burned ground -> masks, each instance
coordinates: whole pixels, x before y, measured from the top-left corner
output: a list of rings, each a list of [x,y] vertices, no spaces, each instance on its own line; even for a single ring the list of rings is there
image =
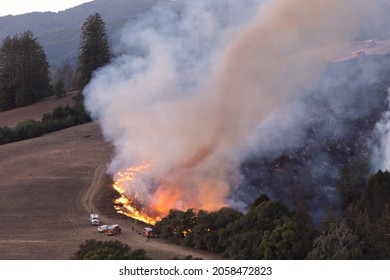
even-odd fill
[[[298,124],[299,143],[278,154],[267,155],[261,154],[253,155],[242,164],[242,171],[245,179],[239,191],[242,200],[250,204],[252,199],[260,193],[265,193],[274,199],[279,199],[291,207],[308,210],[316,218],[322,217],[329,208],[338,209],[342,204],[339,191],[337,187],[340,176],[344,169],[357,162],[363,162],[370,165],[372,147],[378,139],[375,138],[375,127],[388,107],[388,94],[387,90],[390,84],[390,57],[380,55],[334,63],[330,63],[322,77],[306,96],[303,102],[306,112],[304,121]],[[371,168],[367,168],[367,176]]]

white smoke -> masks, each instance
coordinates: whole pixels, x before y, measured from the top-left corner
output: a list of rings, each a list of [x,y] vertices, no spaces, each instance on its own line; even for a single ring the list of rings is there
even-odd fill
[[[84,91],[86,106],[93,118],[99,120],[106,140],[115,146],[115,155],[109,168],[110,173],[115,174],[122,169],[149,160],[156,160],[153,166],[138,183],[139,191],[149,195],[151,200],[158,199],[155,195],[164,192],[176,198],[169,207],[203,208],[211,210],[227,204],[226,197],[240,182],[239,163],[255,146],[265,152],[281,150],[289,143],[293,146],[300,134],[281,140],[283,144],[275,145],[281,133],[292,132],[291,125],[305,117],[300,111],[299,100],[325,67],[325,58],[309,50],[345,41],[353,36],[365,2],[349,0],[298,0],[238,1],[219,0],[215,1],[181,1],[177,6],[164,2],[136,22],[132,22],[122,31],[122,40],[116,48],[117,56],[110,65],[96,72],[92,81]]]
[[[372,168],[375,173],[378,169],[385,170],[390,170],[390,88],[388,91],[388,100],[387,98],[388,105],[388,109],[383,115],[380,121],[376,125],[374,132],[377,140],[377,142],[373,144],[372,160]]]

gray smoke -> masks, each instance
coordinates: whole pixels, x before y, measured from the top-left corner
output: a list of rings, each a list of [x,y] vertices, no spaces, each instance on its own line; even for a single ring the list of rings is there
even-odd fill
[[[154,159],[153,167],[143,174],[132,187],[143,194],[157,206],[161,197],[168,194],[171,198],[169,208],[202,208],[212,210],[228,204],[240,207],[242,202],[228,197],[241,183],[240,163],[253,152],[277,156],[287,150],[299,147],[303,138],[303,132],[311,122],[306,122],[308,103],[306,97],[326,67],[330,52],[313,50],[347,41],[357,35],[361,20],[365,18],[371,4],[361,0],[300,0],[236,1],[221,0],[217,1],[164,1],[135,22],[130,22],[122,32],[121,40],[115,49],[116,57],[112,63],[96,72],[92,81],[84,91],[86,107],[95,119],[99,120],[106,140],[115,146],[115,155],[108,169],[114,176],[119,170]]]
[[[381,120],[376,124],[375,130],[375,134],[377,140],[375,144],[373,144],[372,167],[374,172],[379,169],[384,170],[390,170],[390,89],[388,89],[389,96],[387,99],[387,111],[383,113]]]

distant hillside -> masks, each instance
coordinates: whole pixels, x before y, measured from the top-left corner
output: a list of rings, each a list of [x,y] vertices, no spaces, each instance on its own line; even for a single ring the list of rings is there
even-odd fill
[[[50,64],[52,69],[57,67],[61,63],[67,61],[74,62],[77,57],[78,53],[79,42],[81,26],[88,16],[97,12],[100,14],[106,23],[110,37],[114,36],[115,32],[127,21],[147,11],[156,3],[170,0],[97,0],[87,3],[56,13],[50,12],[40,13],[38,12],[15,16],[8,16],[0,17],[0,40],[2,40],[7,36],[11,36],[22,33],[27,30],[31,30],[37,35],[40,42],[44,47]]]
[[[164,0],[96,0],[56,13],[49,12],[43,13],[31,13],[15,16],[8,16],[0,17],[0,40],[3,40],[7,35],[11,36],[22,33],[27,30],[31,30],[38,36],[39,40],[44,47],[52,70],[65,61],[75,62],[78,54],[79,42],[81,26],[88,16],[97,12],[100,14],[106,23],[111,41],[115,40],[116,32],[128,21],[134,19],[149,10],[155,5],[160,2],[167,2],[173,5],[179,5],[180,1]],[[362,40],[375,38],[376,39],[386,39],[390,38],[390,18],[386,15],[390,8],[390,2],[383,0],[378,0],[382,7],[377,7],[377,12],[370,18],[363,20],[363,26],[357,28],[361,31],[356,39]]]

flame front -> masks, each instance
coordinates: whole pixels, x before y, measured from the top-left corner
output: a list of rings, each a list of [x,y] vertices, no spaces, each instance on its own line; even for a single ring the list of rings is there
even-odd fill
[[[121,196],[114,201],[114,209],[119,213],[146,223],[153,225],[164,216],[168,214],[171,209],[185,210],[186,209],[202,209],[212,211],[219,209],[225,206],[223,199],[227,193],[228,187],[225,183],[217,178],[200,178],[194,175],[194,170],[189,168],[177,167],[168,171],[161,176],[155,176],[156,161],[149,161],[140,165],[129,168],[115,175],[113,187]]]
[[[141,165],[129,168],[124,171],[120,172],[116,174],[116,180],[113,185],[113,187],[121,196],[114,201],[115,206],[114,207],[118,214],[119,213],[143,222],[153,225],[162,218],[155,213],[151,212],[152,207],[147,203],[149,202],[144,202],[141,193],[130,193],[128,189],[134,184],[134,180],[137,175],[143,173],[152,167],[153,161],[149,161]]]

